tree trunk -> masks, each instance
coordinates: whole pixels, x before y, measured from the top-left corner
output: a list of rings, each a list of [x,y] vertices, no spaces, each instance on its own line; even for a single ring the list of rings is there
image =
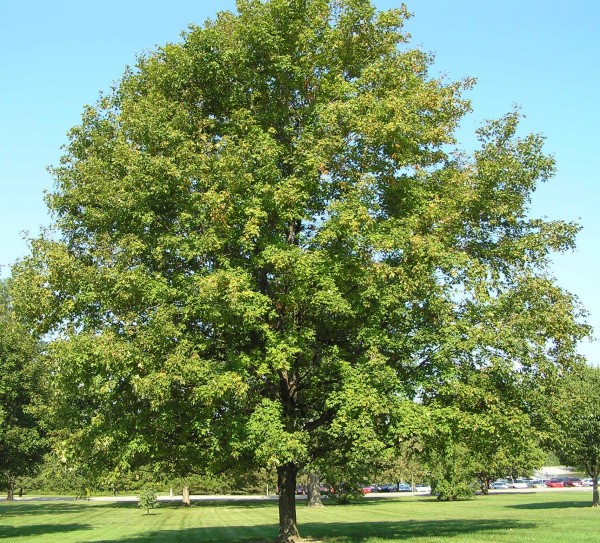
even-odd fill
[[[182,491],[182,501],[183,505],[187,506],[191,505],[189,489],[188,485],[184,485]]]
[[[8,482],[8,486],[7,501],[14,501],[14,493],[15,483],[14,479],[9,478]]]
[[[277,468],[279,495],[279,534],[275,543],[296,543],[301,541],[297,527],[295,496],[297,469],[296,465],[292,462]]]
[[[593,499],[592,506],[594,507],[598,507],[599,505],[600,499],[598,483],[598,476],[597,476],[593,478]]]
[[[480,485],[481,491],[483,495],[489,495],[490,479],[486,476],[482,474],[481,474],[479,475]]]
[[[307,493],[307,507],[323,507],[320,494],[320,482],[318,472],[310,472],[309,477]]]

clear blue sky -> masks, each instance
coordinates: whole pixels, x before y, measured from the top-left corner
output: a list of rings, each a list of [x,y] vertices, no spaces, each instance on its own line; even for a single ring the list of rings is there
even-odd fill
[[[537,131],[547,136],[547,150],[555,155],[559,166],[557,176],[534,194],[532,215],[578,221],[583,227],[575,253],[555,257],[553,270],[559,284],[577,295],[590,312],[589,321],[600,334],[600,252],[597,245],[600,238],[599,174],[595,161],[599,151],[600,111],[600,0],[574,0],[570,3],[553,0],[506,0],[498,3],[475,0],[409,0],[406,4],[415,17],[406,24],[414,44],[437,55],[432,74],[445,73],[451,80],[473,75],[479,82],[470,94],[475,112],[463,123],[461,138],[467,147],[473,144],[472,131],[485,119],[498,117],[519,103],[525,116],[523,131]],[[0,275],[7,276],[9,265],[28,251],[21,232],[37,233],[49,221],[43,201],[43,191],[52,188],[52,179],[44,168],[58,162],[68,129],[78,123],[83,105],[95,102],[101,89],[106,91],[135,60],[135,54],[178,39],[191,22],[200,23],[218,11],[235,8],[234,0],[199,1],[195,0],[105,0],[101,2],[21,0],[0,0]],[[581,346],[591,362],[600,363],[600,345],[596,343]],[[399,6],[396,0],[376,0],[374,4],[383,9]]]

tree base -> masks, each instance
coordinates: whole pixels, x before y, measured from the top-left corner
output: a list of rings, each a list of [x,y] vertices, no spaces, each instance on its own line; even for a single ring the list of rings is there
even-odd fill
[[[304,539],[303,539],[299,536],[291,535],[293,536],[279,536],[275,541],[275,543],[306,543]]]

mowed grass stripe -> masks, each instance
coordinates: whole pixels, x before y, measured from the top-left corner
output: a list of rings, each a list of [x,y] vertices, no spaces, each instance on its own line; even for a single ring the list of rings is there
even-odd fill
[[[600,511],[590,508],[591,496],[587,494],[541,493],[524,495],[495,495],[464,502],[445,503],[426,498],[379,499],[348,506],[327,505],[319,509],[308,509],[303,502],[298,502],[298,518],[301,534],[309,540],[331,543],[439,543],[443,541],[454,543],[577,543],[600,542]],[[149,515],[132,504],[65,502],[17,502],[0,504],[0,540],[21,543],[176,543],[263,542],[272,541],[277,533],[277,504],[273,502],[227,502],[198,503],[189,509],[176,504],[163,504]]]

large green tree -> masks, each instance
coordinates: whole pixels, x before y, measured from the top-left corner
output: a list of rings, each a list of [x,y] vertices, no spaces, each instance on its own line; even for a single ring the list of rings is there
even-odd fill
[[[553,174],[554,161],[543,153],[541,136],[516,137],[518,115],[513,113],[480,129],[481,148],[471,157],[452,152],[455,128],[470,106],[461,94],[473,84],[429,77],[430,55],[407,46],[405,9],[377,12],[369,0],[238,0],[236,13],[222,13],[201,27],[192,27],[181,40],[141,57],[112,92],[84,110],[82,123],[72,129],[62,162],[53,170],[57,186],[47,199],[55,218],[54,231],[32,242],[32,254],[16,268],[22,295],[20,310],[37,317],[41,331],[54,333],[49,350],[65,454],[77,453],[94,466],[121,469],[152,463],[181,474],[193,469],[261,466],[278,470],[281,542],[298,538],[294,497],[297,471],[304,466],[340,466],[354,474],[380,456],[404,427],[402,403],[418,395],[423,382],[453,373],[457,365],[471,364],[473,371],[503,359],[519,363],[519,372],[552,375],[556,368],[571,362],[576,342],[586,331],[577,322],[577,301],[554,285],[545,272],[549,253],[573,248],[576,225],[528,218],[528,203],[534,188]]]
[[[9,280],[0,280],[0,480],[8,486],[7,500],[12,500],[17,477],[31,475],[41,463],[46,449],[45,431],[41,405],[44,374],[39,359],[39,344],[29,331],[16,317],[12,309]]]

